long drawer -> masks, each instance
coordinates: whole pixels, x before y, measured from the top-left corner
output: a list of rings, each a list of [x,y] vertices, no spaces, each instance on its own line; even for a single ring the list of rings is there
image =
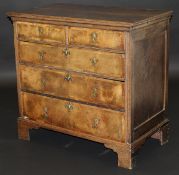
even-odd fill
[[[62,97],[77,100],[88,103],[91,103],[114,109],[120,109],[124,108],[124,99],[125,94],[124,89],[124,83],[122,82],[103,79],[87,76],[83,74],[68,72],[52,70],[47,69],[43,68],[36,68],[28,66],[20,65],[20,71],[21,85],[22,89],[43,93],[59,97]]]
[[[29,63],[34,64],[49,66],[51,66],[67,70],[72,70],[80,72],[84,72],[98,74],[102,76],[110,77],[118,79],[124,79],[125,75],[125,61],[124,56],[123,54],[119,54],[99,51],[89,50],[91,49],[85,49],[69,48],[67,49],[63,47],[59,47],[41,44],[37,44],[33,43],[19,41],[19,57],[20,61]]]
[[[18,39],[31,41],[42,42],[61,44],[64,44],[65,46],[66,40],[66,36],[65,27],[61,26],[52,25],[46,24],[33,23],[27,22],[18,22],[17,25]]]
[[[124,117],[124,113],[111,110],[77,103],[57,99],[28,93],[22,93],[23,101],[23,115],[34,121],[48,124],[72,130],[89,134],[99,137],[122,141],[125,137]]]

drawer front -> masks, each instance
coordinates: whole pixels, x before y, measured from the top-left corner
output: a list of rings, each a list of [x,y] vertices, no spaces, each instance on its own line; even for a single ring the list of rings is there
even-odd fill
[[[18,22],[17,25],[18,38],[22,40],[34,41],[43,42],[56,43],[60,43],[65,44],[66,39],[65,34],[65,27],[52,25],[42,24],[34,23],[22,22]]]
[[[46,69],[36,68],[29,67],[20,65],[21,85],[23,89],[34,91],[60,97],[68,98],[85,102],[92,103],[116,109],[124,108],[124,83],[116,81],[101,79],[87,76],[76,73],[65,72]]]
[[[81,28],[71,27],[69,30],[69,44],[76,45],[83,45],[93,47],[105,48],[112,49],[117,49],[120,51],[124,51],[124,33],[122,32],[115,31],[111,31],[95,29]]]
[[[125,133],[123,123],[124,125],[124,113],[106,109],[91,106],[62,100],[57,99],[43,96],[27,93],[22,93],[23,97],[23,114],[33,120],[44,123],[68,129],[85,133],[100,137],[116,140],[124,140]]]
[[[34,64],[40,64],[48,66],[52,66],[63,69],[90,73],[101,74],[102,76],[106,76],[113,77],[120,79],[120,78],[124,78],[124,67],[125,69],[124,62],[124,55],[112,53],[97,51],[92,51],[88,49],[84,49],[70,48],[68,50],[69,54],[66,55],[64,51],[65,51],[65,47],[58,47],[39,44],[24,42],[19,42],[19,53],[20,61],[22,61]]]

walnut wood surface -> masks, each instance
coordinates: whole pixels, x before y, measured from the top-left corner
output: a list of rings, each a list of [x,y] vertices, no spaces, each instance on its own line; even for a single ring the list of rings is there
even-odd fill
[[[85,45],[93,47],[107,48],[116,49],[123,51],[124,49],[124,34],[121,32],[111,31],[105,30],[93,29],[83,28],[71,27],[68,32],[69,34],[69,44],[76,45]],[[96,35],[96,39],[97,40],[93,41],[92,34],[94,34]]]
[[[64,107],[70,103],[68,101],[60,100],[56,99],[28,93],[22,93],[23,97],[23,103],[24,105],[23,110],[23,114],[33,120],[42,122],[61,127],[86,133],[91,134],[105,138],[123,141],[125,136],[125,132],[123,130],[124,113],[117,112],[110,110],[105,109],[101,109],[94,107],[70,102],[73,107],[74,108],[70,111]],[[98,120],[97,125],[95,126],[95,120]]]
[[[66,57],[63,52],[65,48],[66,47],[59,47],[42,44],[31,43],[27,42],[21,42],[23,41],[19,42],[19,58],[21,62],[29,63],[37,65],[51,66],[62,69],[67,70],[74,70],[74,71],[91,73],[100,74],[101,76],[112,77],[118,79],[124,79],[125,77],[125,71],[124,67],[125,61],[124,55],[120,54],[105,52],[101,51],[97,51],[89,49],[79,48],[69,48],[70,54]]]
[[[101,79],[95,78],[80,74],[74,73],[51,70],[40,68],[35,68],[22,65],[21,64],[20,69],[21,85],[22,89],[34,91],[52,95],[71,99],[103,105],[103,106],[115,109],[123,109],[125,101],[124,100],[125,93],[124,90],[124,83],[116,81]],[[65,78],[70,75],[72,77],[68,82]]]
[[[66,40],[65,29],[65,27],[61,26],[50,25],[46,24],[32,23],[22,22],[18,22],[17,25],[18,38],[20,39],[27,40],[31,40],[44,42],[61,43],[65,44]]]
[[[102,143],[108,148],[112,149],[118,156],[118,166],[130,169],[133,167],[133,155],[144,143],[146,139],[151,137],[160,140],[162,145],[168,141],[168,121],[167,117],[168,85],[168,67],[169,25],[172,11],[154,10],[123,9],[116,7],[105,7],[74,5],[56,4],[26,12],[12,12],[8,13],[14,23],[14,33],[16,56],[16,66],[17,74],[20,116],[18,120],[18,131],[20,139],[29,140],[29,129],[45,128]]]

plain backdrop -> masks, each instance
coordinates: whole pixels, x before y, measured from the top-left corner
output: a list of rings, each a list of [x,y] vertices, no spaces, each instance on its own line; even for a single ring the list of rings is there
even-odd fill
[[[53,175],[60,174],[64,175],[72,174],[85,175],[98,174],[108,175],[119,174],[123,175],[127,174],[148,175],[157,175],[161,174],[166,175],[179,175],[179,140],[178,136],[179,130],[178,124],[179,120],[179,111],[178,113],[179,97],[179,43],[179,0],[1,0],[0,3],[0,175],[28,175],[33,174],[44,175],[48,174]],[[169,81],[169,117],[171,121],[170,140],[168,144],[162,147],[154,140],[149,140],[140,151],[137,157],[137,167],[131,172],[117,167],[116,156],[113,152],[104,148],[103,145],[77,138],[44,130],[34,131],[31,132],[32,142],[27,142],[21,141],[17,139],[17,129],[16,120],[18,116],[18,112],[16,88],[15,63],[13,41],[13,30],[12,25],[6,15],[6,12],[17,10],[28,10],[32,8],[58,2],[65,3],[111,6],[117,6],[130,8],[164,9],[174,10],[171,26],[170,54]]]

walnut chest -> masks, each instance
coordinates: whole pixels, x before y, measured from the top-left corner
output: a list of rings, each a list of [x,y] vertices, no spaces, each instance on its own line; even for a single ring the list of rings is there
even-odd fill
[[[168,73],[168,50],[169,24],[172,12],[160,10],[147,10],[125,9],[114,7],[106,7],[75,5],[56,4],[30,11],[22,12],[12,12],[8,13],[13,22],[16,59],[17,80],[19,101],[19,107],[20,115],[18,119],[18,131],[20,139],[29,140],[29,129],[45,128],[98,142],[103,144],[117,153],[118,157],[118,166],[131,169],[133,165],[133,159],[135,151],[144,143],[146,139],[151,137],[159,140],[162,145],[168,141],[168,120],[166,115],[167,109]]]

